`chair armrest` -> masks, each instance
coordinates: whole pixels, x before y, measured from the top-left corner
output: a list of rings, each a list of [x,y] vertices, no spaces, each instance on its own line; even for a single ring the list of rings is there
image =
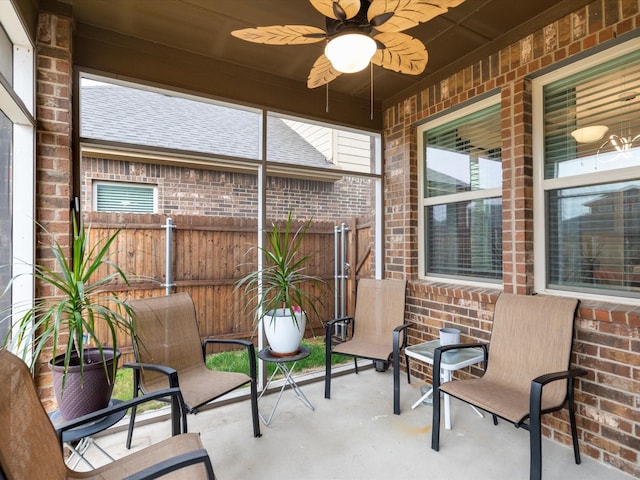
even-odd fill
[[[143,370],[148,370],[161,373],[167,375],[169,378],[169,384],[171,388],[179,387],[178,374],[174,368],[163,365],[135,362],[124,363],[122,367],[134,369],[137,373]]]
[[[351,325],[355,325],[355,319],[352,317],[339,317],[326,322],[325,337],[325,342],[327,354],[329,355],[333,344],[332,339],[332,330],[335,325],[343,324],[346,326]]]
[[[561,380],[568,380],[567,387],[567,397],[571,397],[572,395],[574,379],[579,376],[587,375],[587,370],[576,368],[571,370],[550,373],[539,376],[531,381],[530,396],[530,415],[534,412],[540,412],[542,407],[542,395],[544,386],[550,383]]]
[[[471,348],[482,348],[484,355],[485,372],[488,361],[488,344],[479,342],[480,343],[472,343],[454,344],[437,347],[434,351],[433,366],[433,372],[440,372],[441,366],[441,358],[443,353],[449,350]],[[440,375],[432,374],[432,380],[434,391],[434,399],[436,391],[440,388]]]
[[[155,400],[173,396],[177,399],[181,411],[183,404],[183,400],[181,392],[179,388],[169,388],[147,394],[125,401],[112,405],[108,407],[68,421],[61,424],[55,428],[60,444],[62,444],[62,436],[65,431],[90,423],[97,421],[113,413],[125,410],[151,400]],[[172,411],[172,416],[181,413]],[[174,431],[171,435],[175,435],[179,433]]]
[[[394,349],[395,351],[395,345],[398,345],[399,348],[404,348],[407,344],[407,338],[408,340],[407,331],[408,327],[412,326],[414,323],[408,322],[398,326],[394,328],[393,333]],[[402,331],[403,335],[403,340],[400,346],[399,340],[399,336]]]
[[[239,339],[227,339],[207,338],[202,341],[203,358],[206,362],[206,348],[208,344],[229,344],[242,346],[246,348],[248,354],[250,375],[251,379],[255,382],[257,378],[257,368],[255,348],[254,344],[251,341]]]
[[[434,351],[434,368],[437,356],[438,364],[440,363],[442,353],[447,351],[456,349],[477,348],[482,348],[484,354],[485,370],[488,359],[488,343],[477,342],[479,343],[471,343],[453,344],[437,347]]]
[[[532,380],[532,383],[541,384],[539,385],[543,386],[554,381],[574,378],[578,376],[583,376],[587,374],[587,370],[576,368],[566,371],[556,372],[542,375]]]
[[[586,375],[587,371],[583,369],[576,368],[565,371],[555,372],[541,375],[532,380],[530,391],[530,398],[529,413],[531,421],[539,424],[542,411],[542,395],[544,386],[552,382],[560,380],[567,380],[567,392],[565,398],[565,402],[568,398],[570,402],[570,409],[573,401],[574,380],[576,377]]]
[[[339,317],[341,318],[336,318],[328,321],[327,323],[326,321],[326,328],[328,329],[336,324],[343,323],[347,324],[351,323],[355,323],[355,319],[352,317]]]
[[[255,347],[251,341],[239,339],[226,339],[210,338],[206,338],[201,342],[205,345],[210,343],[217,344],[235,344],[240,345],[247,348]]]
[[[211,480],[215,479],[209,455],[205,449],[199,449],[170,458],[152,466],[146,468],[136,473],[125,478],[125,480],[147,480],[159,478],[171,472],[200,463],[204,464],[207,471],[207,478]]]

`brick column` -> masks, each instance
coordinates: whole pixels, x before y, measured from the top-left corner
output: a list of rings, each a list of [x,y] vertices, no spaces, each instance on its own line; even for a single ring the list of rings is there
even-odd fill
[[[416,253],[417,213],[412,207],[417,201],[416,134],[415,129],[411,124],[411,119],[416,113],[415,97],[405,101],[402,107],[398,106],[397,110],[389,109],[385,123],[394,127],[387,132],[384,148],[384,170],[383,174],[384,190],[384,216],[385,220],[384,243],[384,265],[386,277],[403,279],[414,273],[417,265]],[[398,118],[392,118],[396,112]]]
[[[36,262],[53,268],[53,257],[49,248],[54,240],[68,248],[71,234],[70,213],[72,182],[71,127],[72,121],[71,93],[72,91],[71,18],[47,13],[40,13],[36,43],[36,116],[37,120],[36,177],[36,219],[41,228],[37,228],[36,239]],[[41,358],[36,373],[36,380],[41,398],[47,410],[53,408],[54,402],[51,378],[47,364],[49,358]],[[40,285],[36,285],[36,296],[45,293]]]
[[[533,231],[533,165],[532,148],[531,88],[529,79],[521,79],[505,86],[501,89],[502,99],[502,123],[503,193],[503,277],[504,291],[522,294],[530,294],[534,292]]]

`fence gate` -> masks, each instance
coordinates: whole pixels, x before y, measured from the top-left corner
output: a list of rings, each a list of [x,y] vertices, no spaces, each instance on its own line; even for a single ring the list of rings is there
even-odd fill
[[[335,254],[335,272],[334,279],[335,309],[336,317],[351,316],[355,313],[356,288],[358,279],[372,277],[372,227],[370,223],[358,222],[358,219],[354,218],[348,222],[344,222],[339,226],[334,226]]]

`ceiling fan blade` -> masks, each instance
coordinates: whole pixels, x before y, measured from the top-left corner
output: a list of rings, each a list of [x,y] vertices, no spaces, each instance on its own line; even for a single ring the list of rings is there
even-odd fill
[[[381,32],[400,32],[430,20],[435,17],[447,12],[449,8],[456,7],[466,0],[372,0],[368,12],[368,18],[371,25]]]
[[[287,45],[316,43],[326,38],[326,32],[318,27],[302,25],[276,25],[272,26],[268,26],[235,30],[230,33],[235,37],[247,41],[264,44],[277,45]]]
[[[352,18],[359,12],[361,4],[360,0],[309,0],[313,7],[326,17],[332,18],[338,20],[344,20]],[[336,10],[343,10],[345,19],[337,15]],[[338,6],[334,10],[334,2]]]
[[[334,69],[328,58],[323,53],[315,62],[309,74],[307,84],[307,88],[315,88],[326,84],[338,77],[341,73]]]
[[[378,42],[382,43],[386,48],[379,48],[374,55],[371,62],[384,68],[405,74],[416,75],[421,74],[425,69],[428,59],[428,54],[424,45],[421,41],[406,34],[394,32],[384,32],[372,37]]]

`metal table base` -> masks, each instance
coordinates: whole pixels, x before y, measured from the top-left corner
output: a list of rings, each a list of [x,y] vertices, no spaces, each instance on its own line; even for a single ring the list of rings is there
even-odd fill
[[[269,348],[262,349],[258,354],[259,358],[268,363],[274,363],[275,369],[258,398],[258,402],[260,401],[267,390],[278,373],[282,373],[284,380],[274,406],[267,420],[260,411],[258,413],[265,426],[269,426],[276,411],[284,391],[289,385],[300,401],[314,412],[314,407],[300,388],[293,377],[293,372],[298,360],[304,359],[310,355],[310,348],[301,345],[299,353],[294,355],[281,357],[273,355]]]

